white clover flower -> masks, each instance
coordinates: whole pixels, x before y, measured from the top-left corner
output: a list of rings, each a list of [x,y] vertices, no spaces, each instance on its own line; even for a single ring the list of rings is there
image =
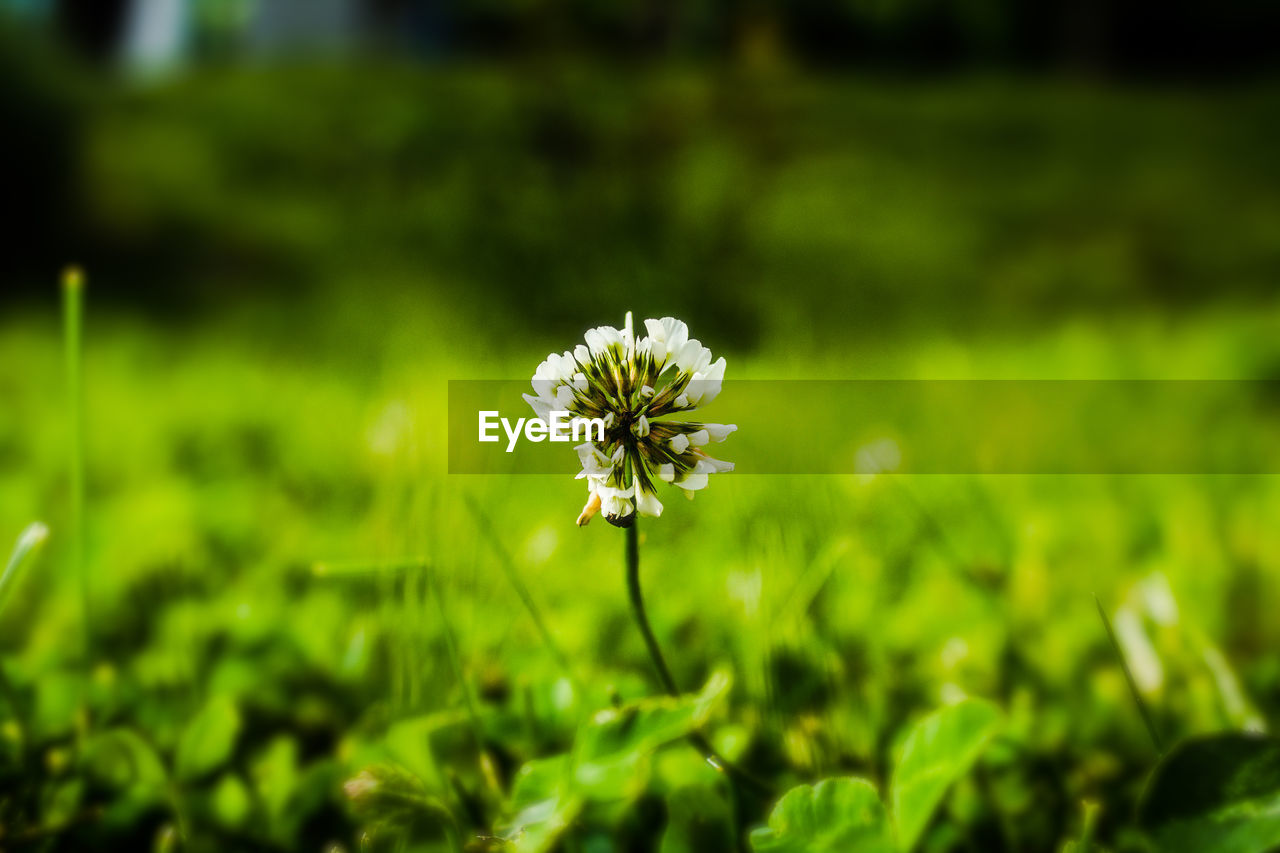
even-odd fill
[[[648,335],[636,340],[630,312],[622,330],[606,325],[586,331],[584,344],[562,354],[551,354],[537,367],[532,382],[534,394],[523,395],[540,419],[547,420],[552,411],[568,411],[572,417],[602,418],[606,425],[603,442],[588,442],[576,448],[582,468],[577,476],[588,481],[589,498],[577,522],[582,526],[600,511],[611,524],[631,526],[637,513],[657,518],[664,508],[655,491],[658,480],[678,486],[688,496],[707,485],[709,474],[731,471],[734,464],[713,458],[704,449],[709,443],[722,441],[738,427],[734,425],[658,420],[664,416],[689,411],[711,402],[720,392],[726,366],[724,357],[712,362],[712,352],[690,336],[686,324],[671,317],[643,322]]]

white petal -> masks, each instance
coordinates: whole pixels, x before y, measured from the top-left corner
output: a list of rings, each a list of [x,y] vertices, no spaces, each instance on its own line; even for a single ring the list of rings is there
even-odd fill
[[[523,399],[530,404],[537,416],[544,421],[548,420],[552,406],[551,402],[528,394],[522,394]]]
[[[690,339],[680,349],[672,351],[672,357],[679,370],[692,373],[695,365],[701,353],[702,348],[700,342],[696,339]]]
[[[591,329],[586,332],[584,336],[592,356],[598,356],[604,353],[607,347],[607,341],[600,329]]]
[[[670,353],[684,347],[688,339],[688,326],[683,322],[672,317],[663,318],[665,338]]]
[[[665,463],[660,465],[658,471],[658,478],[665,482],[670,483],[674,480],[675,472],[673,463]]]
[[[705,473],[690,473],[681,481],[676,483],[677,486],[687,491],[699,490],[706,487],[708,483],[708,475]]]
[[[734,470],[734,463],[716,459],[703,454],[695,464],[693,469],[694,473],[702,473],[706,474],[727,472]]]
[[[683,454],[688,448],[690,443],[688,437],[682,433],[671,438],[669,443],[673,451],[678,454]]]
[[[695,405],[699,406],[708,404],[720,393],[726,365],[725,359],[722,357],[707,369],[694,374],[688,387],[688,395]]]
[[[652,337],[646,337],[642,342],[643,345],[642,352],[647,350],[652,360],[655,364],[662,365],[665,361],[667,354],[667,349],[665,343]]]
[[[633,355],[635,350],[635,344],[632,312],[628,311],[625,316],[624,325],[621,335],[623,345],[629,357]]]
[[[670,317],[659,320],[645,319],[645,326],[649,334],[649,350],[656,364],[667,366],[669,360],[683,349],[688,339],[688,328],[683,322]]]
[[[691,374],[703,371],[710,363],[712,354],[710,350],[702,346],[698,339],[690,339],[674,357],[677,365],[680,370]]]
[[[602,498],[628,498],[632,497],[635,491],[635,483],[625,488],[620,488],[609,486],[604,486],[599,489]]]
[[[553,396],[553,390],[559,382],[555,379],[547,376],[540,376],[536,372],[531,382],[534,391],[538,397],[549,398]]]
[[[709,432],[705,429],[702,429],[695,432],[688,434],[688,440],[691,445],[700,447],[707,444],[710,440]]]
[[[708,433],[712,442],[722,442],[731,433],[737,430],[737,425],[707,424],[703,424],[704,428]]]
[[[606,456],[593,444],[589,442],[574,447],[577,453],[585,475],[594,481],[602,481],[613,471],[614,467],[611,459]]]
[[[638,511],[643,515],[651,517],[659,517],[663,511],[663,506],[655,493],[644,491],[640,491],[636,497],[636,506]]]

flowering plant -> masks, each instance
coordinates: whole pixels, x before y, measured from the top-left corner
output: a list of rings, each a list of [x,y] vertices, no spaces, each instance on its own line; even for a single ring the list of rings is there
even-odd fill
[[[538,367],[531,382],[535,393],[523,395],[540,419],[548,422],[553,411],[566,411],[577,417],[603,419],[606,428],[602,441],[589,441],[576,448],[582,467],[578,477],[587,479],[590,496],[577,522],[583,526],[600,511],[610,523],[624,527],[633,525],[636,513],[657,517],[663,511],[655,483],[662,481],[680,487],[688,497],[707,485],[709,474],[734,470],[732,463],[710,457],[704,448],[710,443],[723,441],[737,426],[660,418],[688,412],[712,401],[719,394],[726,366],[723,356],[712,363],[712,352],[690,336],[685,323],[670,317],[643,321],[648,334],[637,341],[629,311],[622,330],[607,325],[589,330],[574,351],[549,355]]]
[[[538,367],[532,379],[534,394],[523,395],[541,421],[550,422],[554,411],[604,423],[604,433],[576,448],[583,469],[577,476],[588,480],[589,498],[577,522],[580,527],[601,511],[610,523],[626,529],[626,577],[632,612],[662,685],[669,695],[681,695],[647,617],[640,582],[639,539],[635,515],[659,516],[663,509],[655,487],[658,480],[680,487],[689,498],[707,485],[710,474],[734,470],[732,463],[713,458],[703,449],[710,443],[723,441],[737,426],[661,418],[695,410],[719,395],[726,366],[724,357],[713,361],[711,351],[689,336],[687,324],[670,317],[644,320],[647,336],[635,339],[631,312],[627,313],[622,330],[605,325],[585,332],[585,344],[559,355],[552,353]],[[759,791],[763,785],[725,758],[696,730],[688,738],[710,764],[739,783]]]

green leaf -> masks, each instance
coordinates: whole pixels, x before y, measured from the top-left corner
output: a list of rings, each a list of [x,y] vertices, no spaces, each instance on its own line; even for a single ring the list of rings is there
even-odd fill
[[[788,791],[775,806],[769,817],[767,827],[756,829],[750,836],[751,848],[758,853],[892,853],[895,848],[884,807],[874,786],[860,778],[827,779],[814,786],[802,785]]]
[[[518,811],[545,800],[556,797],[563,789],[568,779],[568,755],[558,755],[528,762],[521,767],[514,780],[510,803],[511,808]]]
[[[138,788],[150,792],[163,792],[168,777],[163,764],[153,748],[135,731],[125,728],[119,728],[96,734],[86,745],[84,755],[85,769],[98,783],[115,790]]]
[[[391,757],[398,763],[418,776],[430,789],[438,791],[446,788],[446,783],[433,748],[434,741],[440,733],[451,734],[453,742],[471,743],[466,714],[460,711],[451,709],[405,719],[393,724],[388,730],[384,738],[384,743]]]
[[[280,735],[273,739],[254,761],[252,772],[252,781],[256,792],[268,816],[277,821],[285,818],[291,800],[298,786],[300,775],[298,767],[298,746],[296,740],[290,736]]]
[[[905,740],[901,760],[894,775],[892,786],[892,800],[901,848],[910,851],[919,839],[935,810],[952,784],[967,773],[997,729],[1001,718],[999,710],[986,701],[971,699],[935,711],[913,727]]]
[[[570,786],[569,756],[561,755],[526,763],[517,774],[509,806],[517,814],[500,828],[500,833],[511,842],[514,849],[523,853],[538,853],[551,849],[560,835],[579,814],[584,804],[582,799]]]
[[[220,778],[210,797],[210,803],[214,815],[220,824],[229,828],[238,828],[246,822],[252,813],[253,801],[250,792],[244,782],[235,773],[227,773]]]
[[[147,810],[165,801],[168,778],[164,764],[152,746],[135,731],[125,728],[118,728],[93,735],[86,745],[83,756],[84,771],[95,784],[113,791],[110,803],[101,814],[101,819],[106,826],[122,827],[131,825]]]
[[[1151,835],[1160,851],[1214,851],[1218,853],[1263,853],[1280,847],[1280,739],[1233,733],[1183,741],[1154,769],[1139,807],[1139,825]]]
[[[83,779],[69,779],[56,784],[44,803],[41,818],[44,825],[58,827],[68,824],[75,819],[76,814],[80,811],[85,791],[85,784]]]
[[[517,853],[541,853],[553,849],[560,836],[579,815],[583,806],[581,798],[572,794],[536,803],[518,814],[504,835],[511,843],[513,851]]]
[[[223,696],[214,696],[188,724],[178,743],[175,764],[176,777],[185,782],[207,774],[217,769],[228,760],[234,748],[241,726],[241,718],[237,708],[230,698]]]
[[[649,698],[600,712],[580,730],[573,754],[531,761],[522,767],[516,779],[508,809],[516,814],[499,830],[519,853],[541,853],[552,848],[565,829],[578,818],[588,801],[616,800],[637,794],[645,781],[640,771],[653,751],[692,732],[706,721],[715,707],[727,693],[732,681],[727,672],[717,671],[697,696]]]
[[[599,712],[580,733],[576,747],[574,781],[587,798],[600,800],[624,797],[635,792],[641,766],[657,748],[686,736],[700,727],[729,690],[731,679],[727,671],[716,671],[698,695],[691,697],[659,697],[643,699],[620,707]]]

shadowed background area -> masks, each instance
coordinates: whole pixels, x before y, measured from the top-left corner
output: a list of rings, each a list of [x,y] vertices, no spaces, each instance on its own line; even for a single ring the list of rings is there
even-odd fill
[[[1280,88],[1273,42],[1280,6],[1255,0],[1221,2],[942,0],[548,2],[544,0],[0,0],[0,222],[0,557],[31,520],[48,522],[49,540],[0,579],[0,846],[156,850],[501,849],[501,834],[532,850],[737,850],[773,804],[736,799],[685,743],[626,742],[594,785],[556,782],[555,761],[593,736],[594,712],[661,692],[627,610],[619,530],[572,525],[586,496],[567,448],[562,475],[450,476],[449,380],[525,380],[548,352],[571,350],[590,326],[674,315],[729,365],[725,390],[705,418],[742,422],[716,454],[730,460],[832,459],[831,476],[719,476],[690,504],[669,488],[662,518],[640,521],[649,616],[686,690],[733,675],[703,727],[716,746],[781,792],[828,776],[862,776],[888,797],[907,727],[964,695],[993,700],[1002,733],[922,819],[919,850],[1055,850],[1093,838],[1119,849],[1138,832],[1133,815],[1157,755],[1091,597],[1097,593],[1163,740],[1274,724],[1280,708],[1280,541],[1280,485],[1273,476],[894,476],[891,459],[952,461],[955,444],[982,427],[1036,445],[1000,410],[965,415],[949,379],[1247,380],[1259,393],[1192,406],[1205,431],[1158,427],[1188,409],[1167,400],[1125,445],[1245,471],[1280,378]],[[906,405],[895,422],[850,402],[806,418],[779,381],[766,401],[735,396],[733,380],[934,380],[949,406]],[[1118,383],[1051,431],[1063,459],[1092,458],[1130,401]],[[58,276],[72,262],[86,270],[82,384],[66,369]]]
[[[537,4],[142,0],[100,4],[8,3],[0,103],[11,182],[4,200],[12,240],[3,262],[7,296],[48,294],[51,273],[72,258],[94,269],[97,298],[160,311],[200,310],[262,294],[289,299],[328,289],[411,293],[425,305],[469,309],[498,340],[529,326],[569,335],[629,308],[675,313],[748,348],[766,334],[883,334],[920,323],[970,331],[1065,313],[1193,307],[1268,295],[1277,276],[1277,160],[1269,154],[1280,120],[1263,34],[1280,25],[1280,13],[1264,3],[1158,4],[950,2]]]

